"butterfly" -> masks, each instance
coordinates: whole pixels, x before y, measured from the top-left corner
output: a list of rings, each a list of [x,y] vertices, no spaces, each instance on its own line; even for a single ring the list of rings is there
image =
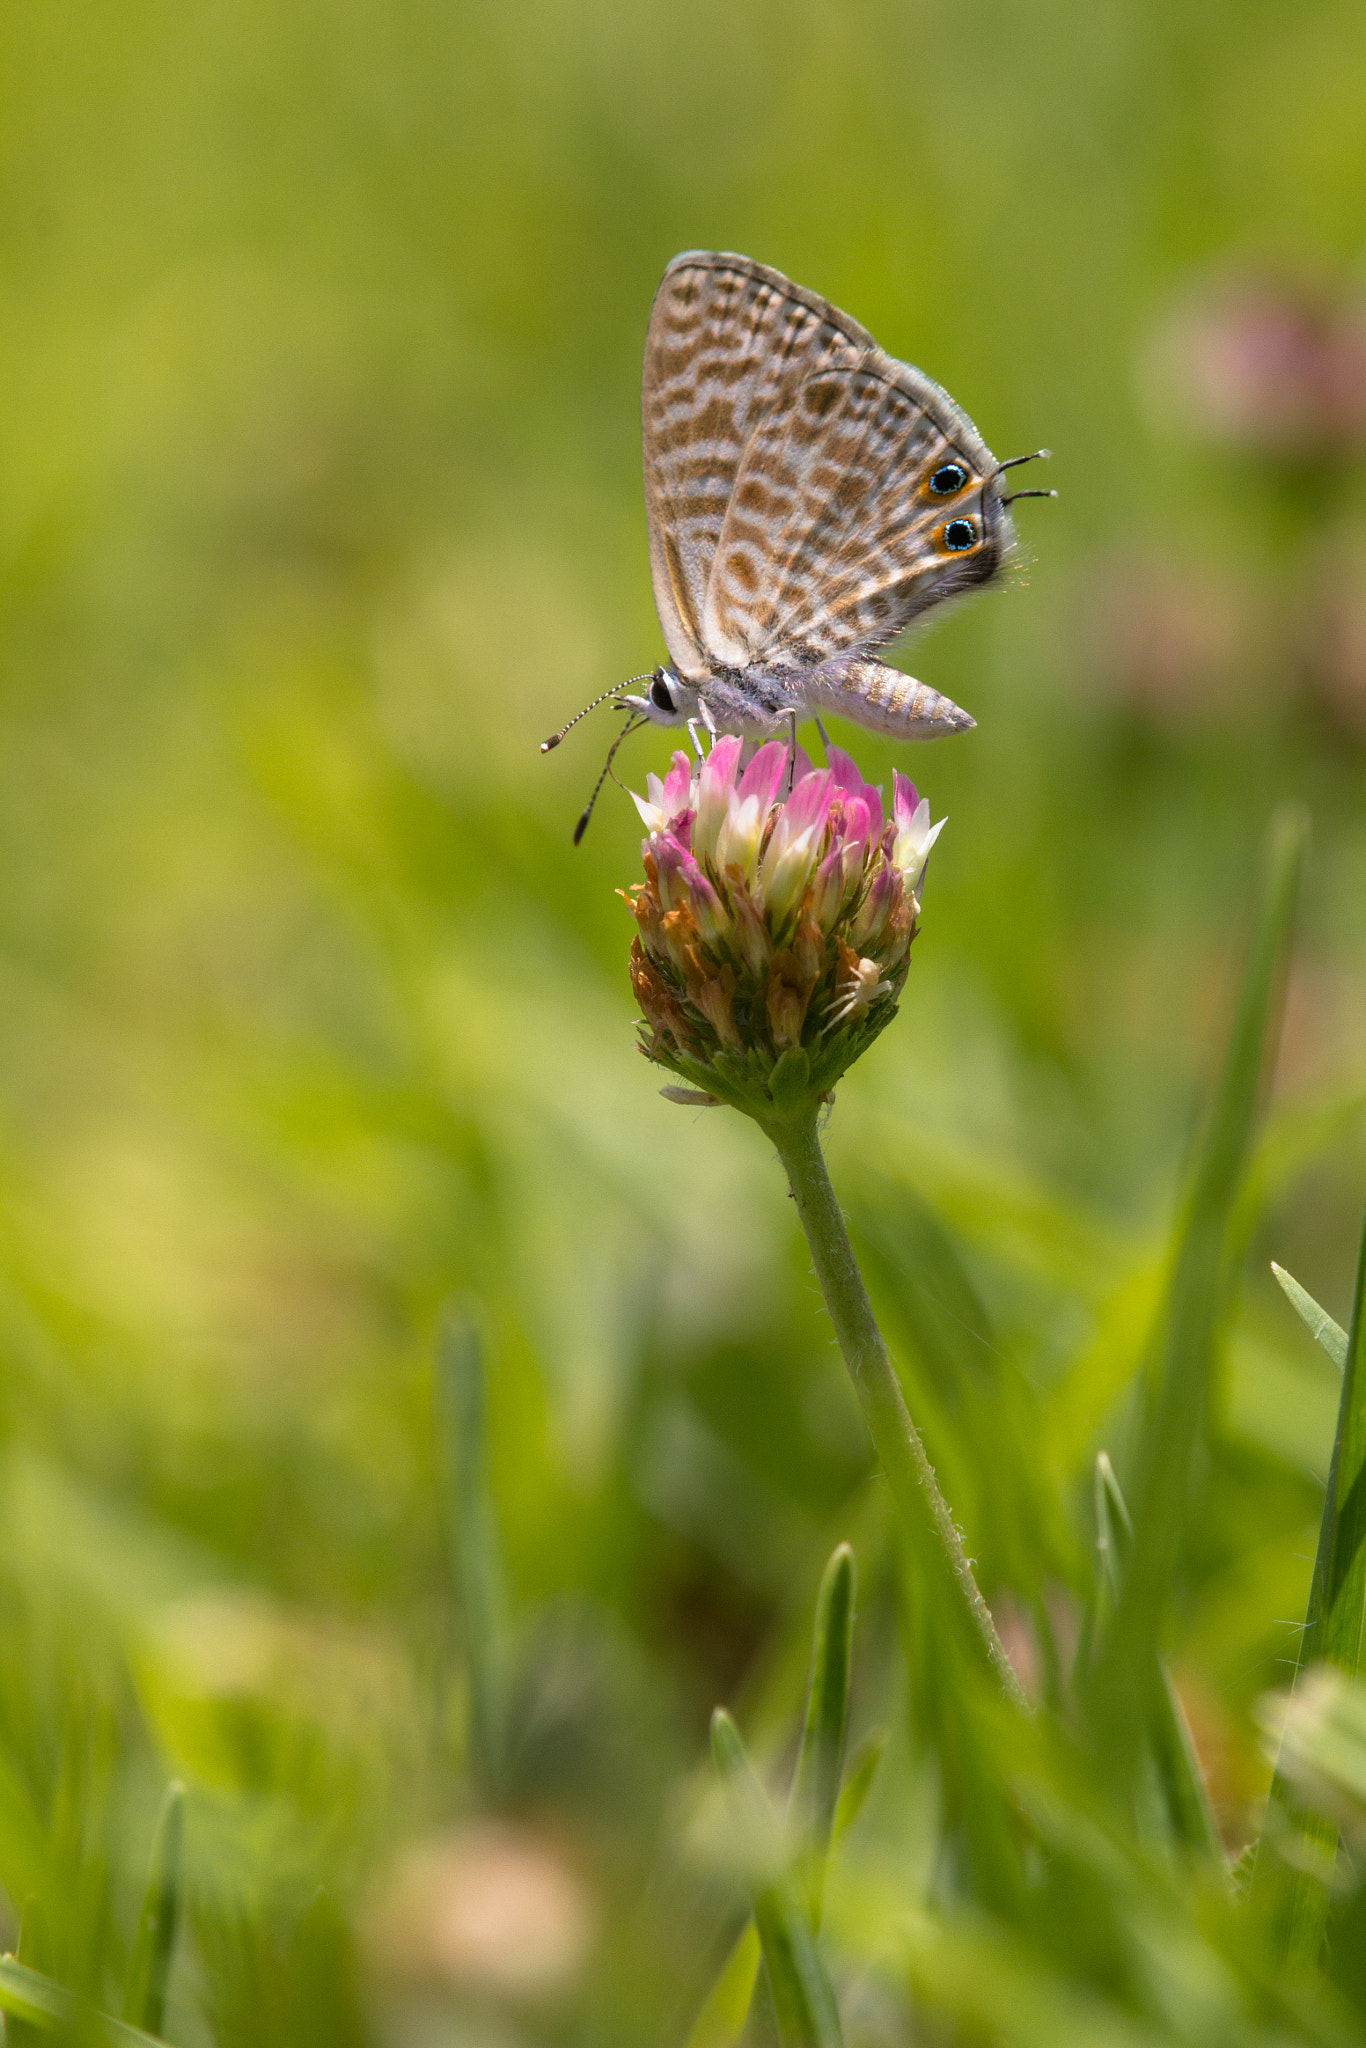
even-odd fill
[[[1002,476],[1025,457],[997,463],[962,408],[923,372],[886,354],[858,322],[772,268],[729,253],[685,252],[670,261],[654,299],[645,346],[642,397],[644,481],[653,593],[670,661],[631,681],[649,683],[643,694],[605,691],[638,722],[767,735],[825,711],[902,739],[923,739],[976,723],[946,697],[877,658],[922,612],[997,575],[1013,542],[1011,498],[1055,493],[1005,491]],[[577,718],[542,747],[557,745]]]

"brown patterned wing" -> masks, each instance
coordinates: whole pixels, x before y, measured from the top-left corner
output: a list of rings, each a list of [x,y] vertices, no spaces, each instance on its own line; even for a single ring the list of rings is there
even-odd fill
[[[646,341],[642,394],[644,477],[654,597],[670,658],[684,677],[705,677],[719,660],[704,630],[704,607],[718,542],[746,447],[780,392],[837,364],[852,365],[875,346],[866,331],[823,299],[792,284],[781,273],[731,253],[687,252],[671,261],[655,297]]]
[[[995,574],[1010,541],[1010,525],[995,478],[997,465],[964,413],[930,378],[872,348],[858,358],[790,376],[748,438],[716,548],[701,620],[703,643],[720,666],[813,665],[845,651],[869,649],[895,638],[930,605]],[[948,496],[934,492],[929,479],[951,462],[961,466],[967,480]],[[970,545],[951,546],[970,532]]]

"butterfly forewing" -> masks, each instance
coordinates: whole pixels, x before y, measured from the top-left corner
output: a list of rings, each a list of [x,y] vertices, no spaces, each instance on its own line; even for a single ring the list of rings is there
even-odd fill
[[[645,488],[654,595],[670,657],[684,676],[704,676],[729,658],[707,638],[703,614],[717,546],[748,441],[781,392],[838,363],[851,364],[875,346],[867,332],[815,295],[744,257],[703,252],[681,255],[670,264],[654,301],[646,344],[642,406]]]
[[[914,616],[944,595],[990,574],[1000,554],[1000,507],[984,506],[981,482],[995,467],[968,423],[936,385],[876,349],[783,385],[746,445],[715,554],[702,621],[705,648],[732,666],[769,662],[816,663],[842,651],[880,644],[902,632]],[[928,488],[928,478],[952,456],[968,478],[949,506]],[[970,550],[946,551],[939,537],[949,515],[971,519],[981,542]]]

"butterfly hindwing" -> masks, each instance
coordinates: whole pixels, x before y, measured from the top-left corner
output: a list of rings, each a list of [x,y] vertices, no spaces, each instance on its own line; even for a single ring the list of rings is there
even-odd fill
[[[995,573],[1007,536],[1006,516],[991,482],[995,466],[973,428],[946,394],[919,373],[872,348],[858,357],[785,382],[752,433],[744,451],[716,548],[702,619],[704,645],[715,660],[737,668],[770,662],[803,666],[893,639],[934,602]],[[947,498],[930,490],[929,479],[951,459],[966,473],[962,488]],[[946,549],[942,536],[951,520],[970,521],[976,538],[969,548]]]

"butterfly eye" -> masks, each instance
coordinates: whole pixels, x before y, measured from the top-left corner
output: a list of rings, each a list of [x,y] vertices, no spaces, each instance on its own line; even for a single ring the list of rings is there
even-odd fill
[[[951,495],[962,489],[968,481],[968,473],[961,464],[951,462],[942,465],[934,471],[929,480],[929,486],[932,492],[941,495]]]
[[[652,703],[657,709],[672,714],[677,708],[667,680],[662,674],[656,674],[651,683],[649,695]]]
[[[943,530],[943,544],[949,551],[963,551],[973,546],[977,538],[976,529],[972,521],[965,519],[954,519],[947,523]]]

